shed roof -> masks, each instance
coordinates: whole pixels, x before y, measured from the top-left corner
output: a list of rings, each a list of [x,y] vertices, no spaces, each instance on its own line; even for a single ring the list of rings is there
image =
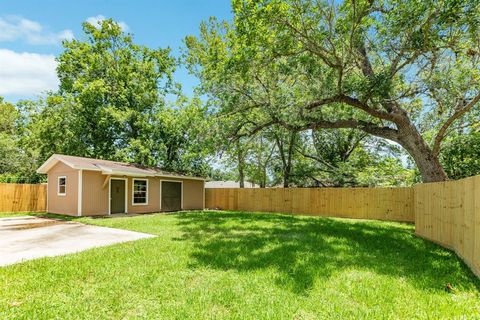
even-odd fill
[[[57,154],[53,154],[44,164],[37,169],[37,173],[46,174],[54,166],[59,162],[61,162],[74,169],[82,170],[99,171],[103,174],[111,175],[134,176],[143,176],[141,177],[155,176],[192,179],[201,180],[205,180],[205,178],[189,176],[177,173],[168,172],[156,167],[147,167],[136,164],[105,160],[81,157]]]

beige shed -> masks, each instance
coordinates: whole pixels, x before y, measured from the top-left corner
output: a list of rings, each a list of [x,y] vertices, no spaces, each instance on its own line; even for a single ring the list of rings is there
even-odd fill
[[[90,216],[107,215],[119,213],[147,213],[169,211],[204,209],[205,202],[205,179],[200,177],[193,177],[164,171],[157,168],[144,167],[139,165],[112,161],[53,154],[36,172],[48,175],[47,212],[61,214],[77,216]]]

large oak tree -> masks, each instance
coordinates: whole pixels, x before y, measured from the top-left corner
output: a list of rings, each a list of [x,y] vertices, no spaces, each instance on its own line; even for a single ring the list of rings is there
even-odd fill
[[[220,22],[214,19],[202,24],[200,37],[187,37],[188,59],[191,70],[200,77],[202,89],[218,107],[218,113],[224,121],[222,128],[235,137],[254,134],[268,127],[280,125],[293,131],[345,128],[353,128],[398,143],[409,153],[416,163],[424,182],[446,180],[447,176],[439,160],[443,142],[453,129],[466,131],[479,117],[470,115],[478,108],[480,97],[480,4],[475,0],[347,0],[343,2],[312,0],[233,0],[234,17],[232,23]]]

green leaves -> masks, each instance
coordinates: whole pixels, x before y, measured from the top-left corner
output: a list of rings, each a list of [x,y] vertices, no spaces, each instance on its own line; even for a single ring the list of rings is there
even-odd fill
[[[175,66],[174,60],[169,55],[169,49],[160,49],[154,50],[134,44],[132,36],[124,33],[118,24],[111,19],[103,20],[99,27],[86,23],[82,24],[88,41],[83,42],[76,40],[64,43],[65,50],[58,58],[59,63],[58,72],[60,80],[60,95],[72,101],[72,117],[75,121],[71,125],[75,132],[82,142],[75,154],[135,162],[152,165],[159,160],[154,158],[154,144],[149,140],[152,130],[153,115],[163,108],[163,95],[169,93],[172,80],[171,76]]]
[[[3,97],[0,97],[0,182],[37,182],[39,178],[34,175],[35,165],[34,156],[29,149],[25,148],[25,141],[30,131],[25,127],[28,123],[27,114],[27,107],[23,101],[19,103],[24,108],[18,108],[14,105],[3,101]]]
[[[202,25],[200,37],[188,37],[188,62],[200,79],[203,92],[217,108],[219,116],[225,116],[229,123],[224,126],[226,136],[246,136],[258,133],[273,125],[280,125],[290,130],[302,130],[306,128],[337,127],[356,128],[401,144],[421,167],[422,177],[429,181],[445,179],[445,175],[434,152],[430,155],[433,141],[445,139],[443,125],[452,128],[463,125],[472,126],[475,121],[460,112],[461,116],[456,115],[462,107],[479,95],[480,46],[478,41],[480,4],[473,0],[406,0],[392,0],[327,2],[310,0],[279,0],[247,1],[233,1],[234,18],[231,23],[220,23],[213,19]],[[331,97],[348,96],[348,101],[338,101]],[[475,107],[467,113],[475,112]]]
[[[151,49],[134,43],[132,35],[124,33],[118,24],[110,19],[106,19],[98,27],[84,22],[85,41],[75,40],[63,42],[64,52],[57,57],[60,86],[58,92],[51,93],[44,99],[20,104],[17,108],[0,100],[0,154],[10,155],[18,160],[4,163],[18,163],[19,167],[0,167],[0,175],[5,172],[21,175],[23,180],[36,181],[35,169],[54,153],[59,153],[138,163],[149,166],[161,166],[168,170],[197,174],[206,173],[205,156],[201,149],[200,126],[203,120],[204,112],[197,100],[190,100],[180,97],[177,106],[167,106],[164,100],[166,94],[177,94],[179,90],[173,82],[172,75],[176,65],[175,59],[171,57],[169,49]],[[30,162],[20,162],[20,156],[24,154]]]
[[[447,173],[451,179],[459,179],[480,174],[480,133],[477,131],[466,134],[457,134],[445,143],[445,147],[442,153],[442,161]]]

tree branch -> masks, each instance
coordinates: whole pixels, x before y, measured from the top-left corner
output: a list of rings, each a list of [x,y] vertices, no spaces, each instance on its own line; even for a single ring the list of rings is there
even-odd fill
[[[339,94],[328,98],[313,101],[306,105],[305,109],[310,110],[314,109],[318,107],[332,103],[344,103],[348,105],[352,106],[365,112],[377,118],[390,121],[395,121],[395,115],[385,112],[376,109],[369,106],[365,103],[355,98],[348,96],[344,94]]]
[[[301,148],[296,148],[296,151],[304,157],[307,158],[314,160],[324,165],[329,168],[329,170],[325,169],[326,172],[334,173],[335,171],[339,169],[337,168],[328,162],[323,159],[319,157],[314,155],[308,154],[300,149]]]
[[[335,121],[321,120],[316,120],[304,125],[298,126],[292,125],[284,121],[279,119],[275,119],[276,123],[290,130],[299,132],[311,129],[311,130],[324,129],[330,129],[349,128],[361,130],[372,135],[387,139],[395,142],[399,143],[399,134],[398,130],[389,127],[383,126],[379,126],[376,124],[364,121],[352,119],[340,120]]]
[[[462,108],[460,108],[453,113],[442,126],[437,134],[435,138],[434,143],[432,150],[437,157],[440,151],[441,143],[445,137],[448,129],[454,122],[466,113],[472,109],[474,105],[480,101],[480,94],[476,95],[471,101]]]
[[[252,130],[246,133],[239,134],[238,132],[240,131],[241,127],[242,126],[239,127],[234,135],[234,140],[236,140],[242,137],[252,136],[256,134],[264,129],[276,124],[277,124],[277,122],[273,120],[272,120],[262,124],[256,124],[255,128]]]

